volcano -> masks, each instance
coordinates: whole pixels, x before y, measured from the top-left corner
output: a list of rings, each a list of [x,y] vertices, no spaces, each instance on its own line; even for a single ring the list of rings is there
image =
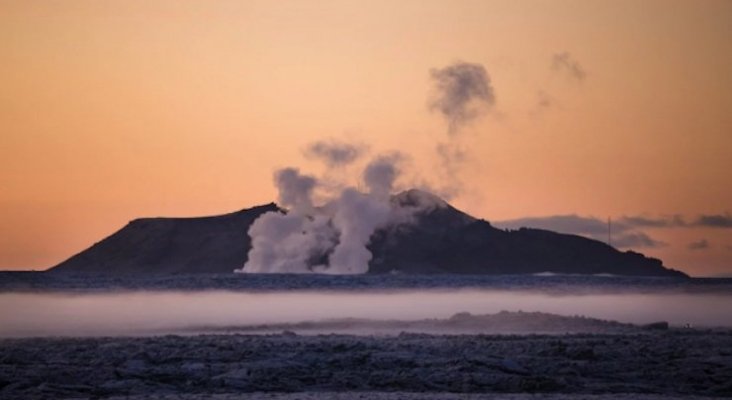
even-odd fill
[[[523,228],[516,230],[498,229],[485,220],[475,218],[457,209],[430,193],[413,189],[392,196],[391,202],[401,207],[415,206],[426,201],[437,206],[425,208],[415,214],[412,222],[377,230],[367,245],[373,256],[368,273],[381,273],[530,274],[546,272],[569,274],[609,274],[633,276],[687,277],[684,273],[664,267],[662,261],[633,251],[620,251],[605,243],[579,236],[538,229]],[[286,212],[274,203],[270,203],[223,215],[191,218],[144,218],[133,220],[120,230],[49,270],[56,273],[133,274],[230,273],[246,264],[251,244],[248,229],[257,218],[268,212]]]

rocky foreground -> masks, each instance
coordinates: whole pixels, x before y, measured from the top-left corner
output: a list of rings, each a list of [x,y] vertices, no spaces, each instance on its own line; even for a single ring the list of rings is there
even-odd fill
[[[732,331],[669,330],[616,334],[530,335],[434,335],[405,333],[395,336],[368,336],[334,335],[302,336],[289,332],[273,335],[216,335],[119,338],[56,338],[6,339],[0,341],[0,399],[65,398],[116,398],[215,399],[343,399],[358,398],[395,399],[399,398],[452,399],[465,392],[472,399],[494,398],[485,394],[507,394],[506,399],[561,398],[637,398],[650,399],[693,396],[732,396]]]

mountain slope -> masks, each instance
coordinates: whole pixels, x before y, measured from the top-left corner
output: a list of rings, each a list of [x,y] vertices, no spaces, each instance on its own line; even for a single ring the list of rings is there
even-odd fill
[[[251,245],[251,241],[247,231],[252,222],[265,212],[280,210],[273,203],[219,216],[192,218],[143,218],[134,220],[122,229],[51,269],[55,272],[94,273],[229,273],[243,265]]]
[[[369,273],[399,272],[418,273],[513,274],[547,272],[586,274],[604,273],[622,275],[684,277],[683,273],[665,268],[661,261],[632,252],[622,252],[604,243],[578,236],[525,228],[513,232],[494,228],[489,222],[476,219],[454,208],[434,195],[416,190],[409,190],[393,197],[391,201],[403,207],[414,207],[419,210],[412,223],[378,231],[372,238],[369,248],[373,254]],[[266,211],[281,211],[274,203],[220,216],[195,218],[147,218],[135,220],[116,233],[51,269],[55,272],[95,273],[229,273],[245,264],[251,244],[247,231],[252,222]]]

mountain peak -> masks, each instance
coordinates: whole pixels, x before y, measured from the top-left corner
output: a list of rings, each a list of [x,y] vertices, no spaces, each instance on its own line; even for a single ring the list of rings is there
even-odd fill
[[[399,206],[406,207],[432,208],[441,207],[439,208],[450,206],[447,202],[438,196],[430,192],[419,189],[413,188],[401,192],[392,196],[392,202],[398,204]]]

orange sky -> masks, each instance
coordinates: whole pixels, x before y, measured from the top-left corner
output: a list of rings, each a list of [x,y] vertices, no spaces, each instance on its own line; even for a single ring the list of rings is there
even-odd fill
[[[495,222],[523,217],[574,214],[599,217],[683,215],[690,222],[700,215],[732,213],[732,73],[732,1],[194,1],[0,1],[0,269],[46,269],[141,216],[189,216],[221,213],[271,201],[277,196],[270,177],[275,168],[294,164],[316,173],[318,166],[301,155],[306,144],[325,137],[367,142],[374,152],[397,148],[411,156],[411,176],[434,181],[435,144],[447,140],[446,122],[426,108],[431,90],[429,70],[461,60],[484,65],[495,89],[496,109],[461,131],[459,141],[470,152],[461,176],[466,190],[452,202],[472,214]],[[695,275],[732,274],[732,228],[687,227],[643,230],[666,246],[636,249],[664,260],[667,265]],[[552,56],[567,51],[586,73],[584,80],[552,67]],[[688,244],[706,239],[709,248],[690,251]],[[549,100],[548,107],[538,107],[539,93]]]

